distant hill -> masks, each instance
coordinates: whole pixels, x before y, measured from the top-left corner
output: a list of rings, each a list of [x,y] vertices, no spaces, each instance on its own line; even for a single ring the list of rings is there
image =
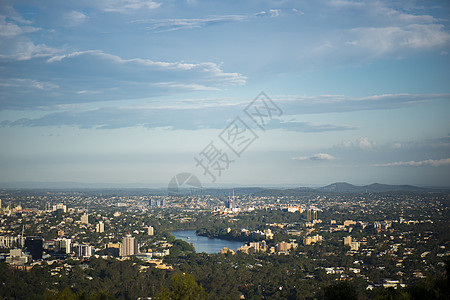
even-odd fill
[[[319,191],[327,192],[350,193],[377,193],[398,191],[409,192],[425,192],[432,191],[432,189],[419,187],[410,185],[390,185],[377,183],[369,184],[371,185],[359,186],[354,185],[344,182],[338,182],[316,189]]]
[[[342,193],[340,192],[349,193],[347,192],[354,193],[360,193],[361,191],[361,187],[356,186],[345,182],[338,182],[331,184],[317,189],[317,190],[327,192],[335,192]]]
[[[190,195],[195,194],[219,196],[227,196],[233,194],[233,190],[236,196],[253,194],[255,196],[294,196],[317,195],[324,193],[359,193],[408,192],[420,193],[427,192],[450,192],[450,187],[421,187],[410,185],[393,185],[374,183],[369,185],[359,186],[344,182],[336,182],[329,185],[317,188],[303,187],[276,188],[262,187],[228,187],[224,188],[206,187],[199,190],[180,187],[179,193],[182,195]],[[25,189],[36,189],[43,190],[47,189],[65,191],[82,191],[86,193],[101,193],[105,195],[113,194],[116,195],[126,195],[132,193],[139,195],[167,195],[167,189],[164,184],[160,184],[158,188],[149,188],[145,183],[127,184],[101,183],[56,182],[20,182],[18,183],[0,183],[0,189],[14,189],[18,190]]]

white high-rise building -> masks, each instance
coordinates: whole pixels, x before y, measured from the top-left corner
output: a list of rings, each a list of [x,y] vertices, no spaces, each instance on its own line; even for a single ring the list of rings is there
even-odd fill
[[[153,236],[154,234],[154,228],[151,226],[149,226],[148,229],[148,234],[149,236]]]
[[[99,233],[103,233],[104,231],[104,223],[102,221],[98,221],[100,222],[96,225],[96,232]]]
[[[81,217],[81,223],[84,224],[89,224],[88,214],[86,213],[84,213]]]
[[[88,257],[92,256],[92,247],[88,245],[83,245],[79,244],[78,246],[77,244],[77,251],[78,257]]]
[[[71,253],[72,249],[71,248],[71,239],[70,239],[62,238],[64,239],[59,239],[57,240],[57,244],[58,250],[66,254],[67,254]]]

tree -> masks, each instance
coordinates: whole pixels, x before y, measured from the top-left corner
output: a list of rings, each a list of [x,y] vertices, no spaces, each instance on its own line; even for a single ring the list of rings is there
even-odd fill
[[[336,300],[350,300],[357,299],[357,294],[356,290],[354,286],[347,282],[340,282],[340,283],[333,285],[332,285],[325,287],[324,292],[325,299]]]
[[[201,286],[197,284],[193,275],[189,274],[183,274],[177,273],[172,276],[170,285],[170,289],[162,293],[157,299],[166,300],[200,300],[205,299],[206,295],[205,291]]]

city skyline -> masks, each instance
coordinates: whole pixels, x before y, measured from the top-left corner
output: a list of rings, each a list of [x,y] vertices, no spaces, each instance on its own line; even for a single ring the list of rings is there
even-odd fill
[[[139,187],[165,187],[176,174],[193,173],[204,186],[322,186],[335,182],[348,182],[359,186],[374,183],[428,186],[450,186],[450,96],[449,21],[450,5],[444,1],[316,1],[311,3],[294,1],[174,1],[164,2],[144,0],[124,1],[82,1],[63,3],[51,0],[31,4],[26,1],[3,1],[0,5],[0,163],[0,183],[5,186],[23,183],[42,185],[49,182],[94,184]],[[212,143],[226,156],[227,167],[211,176],[203,169],[199,158]],[[246,109],[262,92],[273,113],[263,127]],[[240,150],[231,149],[225,140],[229,129],[237,124],[251,133]]]

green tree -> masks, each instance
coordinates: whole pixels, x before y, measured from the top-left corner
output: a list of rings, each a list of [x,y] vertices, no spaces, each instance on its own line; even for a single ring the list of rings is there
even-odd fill
[[[200,300],[205,299],[206,295],[205,291],[201,286],[197,284],[193,275],[189,274],[185,274],[175,273],[171,279],[170,288],[161,294],[157,299],[166,300]]]
[[[357,298],[357,293],[355,287],[351,284],[347,282],[340,282],[340,283],[333,285],[332,285],[325,287],[324,292],[325,299],[336,300],[356,300]]]

